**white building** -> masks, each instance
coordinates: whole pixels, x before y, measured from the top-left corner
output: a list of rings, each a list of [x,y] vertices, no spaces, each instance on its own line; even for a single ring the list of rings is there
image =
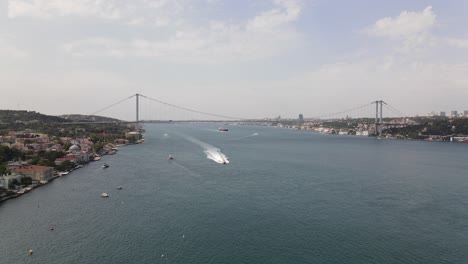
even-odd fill
[[[359,136],[369,136],[369,132],[368,130],[364,130],[362,131],[356,131],[356,135]]]
[[[21,175],[5,175],[0,177],[0,187],[3,187],[4,189],[8,189],[9,184],[16,179],[19,182],[23,176]]]

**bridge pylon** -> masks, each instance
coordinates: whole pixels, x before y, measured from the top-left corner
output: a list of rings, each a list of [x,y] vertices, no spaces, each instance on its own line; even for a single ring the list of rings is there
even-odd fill
[[[388,104],[381,100],[377,100],[373,102],[372,103],[372,104],[376,104],[376,109],[375,126],[374,131],[375,135],[380,137],[382,136],[383,122],[383,104]]]
[[[136,102],[136,120],[135,120],[137,127],[140,122],[140,115],[139,117],[140,111],[139,100],[140,94],[136,93],[138,94],[135,94]]]

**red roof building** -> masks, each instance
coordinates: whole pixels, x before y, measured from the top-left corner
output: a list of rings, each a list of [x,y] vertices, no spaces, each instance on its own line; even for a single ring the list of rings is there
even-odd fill
[[[32,178],[33,180],[42,181],[46,181],[51,179],[53,175],[53,167],[41,166],[35,165],[31,165],[33,166],[25,166],[14,169],[15,173],[18,174],[23,175],[23,176]]]

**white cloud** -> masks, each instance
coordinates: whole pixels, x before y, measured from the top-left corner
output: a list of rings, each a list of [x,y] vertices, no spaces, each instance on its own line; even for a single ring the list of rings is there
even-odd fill
[[[281,26],[288,23],[296,20],[299,16],[301,11],[301,7],[299,2],[292,0],[275,0],[274,2],[278,7],[261,13],[252,19],[248,22],[247,27],[252,30],[267,30]]]
[[[183,12],[192,9],[195,1],[202,1],[203,4],[211,4],[205,1],[199,0],[133,0],[129,1],[119,0],[8,0],[8,14],[9,18],[29,17],[45,19],[43,18],[51,19],[57,17],[73,16],[84,17],[93,17],[117,20],[131,26],[141,26],[146,25],[159,27],[168,25],[170,22],[179,21]]]
[[[420,12],[416,12],[404,11],[400,13],[400,15],[394,18],[390,17],[383,18],[375,22],[375,24],[368,28],[366,31],[368,34],[380,37],[384,37],[393,39],[400,38],[405,38],[427,33],[429,32],[436,22],[436,16],[433,12],[431,6],[427,6],[424,10]]]
[[[412,58],[394,57],[384,57],[378,56],[373,58],[333,63],[324,65],[307,73],[283,82],[269,85],[274,91],[286,86],[291,96],[283,96],[282,100],[293,102],[298,105],[306,105],[310,98],[311,91],[315,91],[317,97],[332,99],[336,110],[330,110],[329,104],[331,100],[315,100],[308,110],[303,112],[309,116],[317,116],[350,108],[376,100],[383,99],[404,113],[410,115],[416,114],[424,108],[428,112],[435,110],[439,111],[446,110],[450,107],[454,109],[462,109],[466,107],[465,99],[468,94],[468,64],[464,63],[457,64],[453,63],[438,63],[422,62]],[[353,114],[372,116],[372,107],[364,108],[369,112],[357,112]],[[392,113],[385,113],[386,116]]]
[[[76,41],[64,45],[65,51],[78,56],[108,56],[121,58],[130,56],[151,57],[166,61],[189,63],[197,62],[210,63],[221,63],[235,61],[253,60],[273,56],[280,53],[300,42],[300,35],[290,26],[292,21],[298,19],[301,8],[297,1],[287,0],[275,0],[275,8],[261,13],[244,23],[237,25],[230,25],[216,21],[211,22],[208,27],[203,27],[198,29],[188,28],[182,28],[166,39],[155,40],[144,38],[135,38],[131,40],[121,40],[105,38],[93,38]],[[134,20],[133,24],[144,23],[139,20]]]
[[[370,26],[363,30],[368,35],[395,41],[394,52],[401,53],[420,53],[436,45],[437,39],[431,34],[431,30],[436,23],[436,17],[430,5],[423,10],[419,12],[402,11],[397,17],[387,17],[380,19]]]
[[[468,39],[450,38],[448,40],[447,38],[447,43],[452,46],[462,48],[468,48]]]
[[[126,24],[133,26],[149,26],[162,27],[170,25],[171,23],[175,24],[179,23],[185,12],[191,9],[192,5],[195,1],[185,0],[141,0],[137,1],[133,1],[128,9],[133,11],[128,14],[127,18],[131,19]]]
[[[113,19],[121,17],[121,12],[115,0],[35,0],[8,0],[8,15],[10,18],[21,17],[25,17],[48,18],[56,16],[66,16],[70,15],[85,16],[93,16]]]

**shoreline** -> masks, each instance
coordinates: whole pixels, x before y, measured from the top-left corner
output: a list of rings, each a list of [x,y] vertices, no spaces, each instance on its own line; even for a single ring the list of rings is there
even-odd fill
[[[76,170],[78,170],[91,163],[100,161],[101,159],[97,160],[94,160],[82,165],[81,167],[75,168],[69,171],[65,174],[60,175],[60,173],[64,173],[62,172],[55,172],[59,174],[55,175],[55,173],[52,178],[46,181],[48,182],[44,183],[40,183],[34,186],[31,185],[21,189],[19,191],[23,190],[23,192],[21,193],[17,191],[10,191],[15,193],[14,194],[14,195],[7,196],[2,198],[0,198],[0,205],[4,202],[5,202],[11,199],[17,198],[30,192],[37,188],[44,186],[57,179],[62,177],[67,176],[71,173]],[[116,145],[116,147],[124,147],[130,145],[136,145],[144,143],[144,139],[134,143],[124,144],[120,145]],[[115,151],[111,153],[104,153],[98,156],[100,157],[110,155],[115,155],[119,151]],[[24,192],[24,190],[28,188],[32,188],[30,189]],[[7,191],[9,191],[8,188]]]
[[[341,134],[335,133],[328,133],[315,130],[301,129],[294,128],[288,127],[275,127],[277,128],[281,128],[290,130],[303,131],[310,132],[322,135],[341,136],[347,136],[361,138],[372,138],[390,140],[416,141],[432,142],[453,143],[468,143],[468,140],[462,140],[458,140],[458,138],[466,138],[468,139],[468,135],[459,136],[461,135],[453,136],[454,135],[449,136],[431,135],[432,136],[442,138],[452,138],[452,140],[444,140],[431,138],[431,139],[406,138],[402,138],[397,136],[393,136],[389,137],[385,136],[379,137],[378,136],[366,135]]]

